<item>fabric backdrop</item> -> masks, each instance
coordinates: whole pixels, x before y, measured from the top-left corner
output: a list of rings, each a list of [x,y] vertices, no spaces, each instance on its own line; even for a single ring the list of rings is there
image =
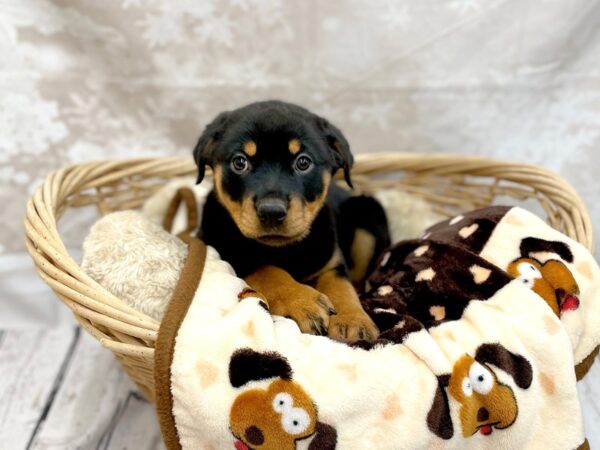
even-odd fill
[[[26,198],[50,170],[67,164],[100,159],[189,153],[204,124],[220,111],[260,99],[277,98],[297,102],[329,118],[346,132],[355,153],[385,150],[482,154],[537,163],[558,171],[575,185],[590,206],[595,224],[600,223],[600,205],[595,204],[600,190],[600,2],[593,0],[423,0],[417,1],[365,0],[118,0],[0,0],[0,240],[0,253],[23,251],[22,219]]]

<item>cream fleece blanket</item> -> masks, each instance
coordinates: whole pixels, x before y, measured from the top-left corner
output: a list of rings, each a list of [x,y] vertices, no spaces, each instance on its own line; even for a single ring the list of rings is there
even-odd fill
[[[492,448],[515,449],[583,449],[585,440],[576,388],[575,364],[583,371],[600,340],[600,270],[588,251],[521,208],[492,208],[459,216],[432,227],[422,240],[400,243],[381,258],[379,269],[371,278],[371,290],[364,298],[365,307],[384,331],[378,343],[353,345],[301,333],[294,321],[269,315],[268,300],[248,287],[214,251],[195,239],[188,239],[189,250],[181,276],[162,323],[156,348],[156,382],[157,408],[168,449],[459,449]]]
[[[472,448],[559,449],[586,448],[574,380],[583,376],[592,363],[600,341],[600,270],[589,252],[530,213],[519,208],[493,207],[457,216],[429,228],[422,238],[402,241],[383,254],[361,301],[382,332],[378,342],[350,345],[321,337],[301,334],[293,321],[268,314],[268,299],[249,289],[215,250],[190,237],[179,240],[138,212],[126,211],[105,216],[93,228],[84,245],[83,268],[106,288],[158,318],[164,315],[156,348],[155,378],[157,409],[168,449],[332,449],[375,448],[379,449]],[[158,196],[143,211],[161,218],[178,186],[168,195]],[[185,215],[180,213],[174,227],[186,228]],[[200,207],[204,190],[201,185],[195,193]],[[195,209],[193,195],[188,191],[188,208]],[[165,298],[172,297],[165,314]],[[197,226],[187,222],[188,231]]]

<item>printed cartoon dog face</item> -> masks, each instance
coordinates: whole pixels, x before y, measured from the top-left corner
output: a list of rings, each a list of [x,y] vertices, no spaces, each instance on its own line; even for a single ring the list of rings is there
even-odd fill
[[[257,240],[263,244],[278,247],[300,240],[308,234],[312,223],[325,201],[332,177],[337,170],[342,169],[350,186],[350,170],[353,161],[348,143],[341,131],[324,119],[299,106],[278,101],[265,101],[251,104],[235,110],[222,113],[207,126],[194,149],[194,157],[198,166],[198,182],[202,180],[206,164],[213,168],[215,193],[218,200],[227,210],[241,232],[248,238]]]
[[[520,280],[535,292],[543,298],[558,317],[564,311],[577,309],[579,305],[579,287],[571,272],[563,262],[556,260],[550,260],[544,263],[539,262],[535,259],[523,257],[514,261],[507,267],[507,272],[514,277]]]
[[[427,420],[429,429],[443,439],[449,439],[453,436],[454,430],[450,413],[449,400],[443,387],[448,386],[448,390],[452,398],[460,404],[459,415],[464,436],[469,437],[479,432],[485,436],[491,435],[494,429],[500,430],[509,427],[517,420],[518,408],[516,397],[512,388],[500,382],[491,365],[495,366],[511,375],[519,388],[528,389],[532,383],[533,371],[530,363],[523,357],[509,351],[500,344],[483,344],[478,348],[474,357],[467,355],[462,356],[455,364],[451,375],[438,376],[439,384]]]
[[[334,428],[318,421],[318,412],[311,398],[302,387],[291,379],[292,371],[286,359],[274,352],[261,353],[248,349],[240,349],[233,354],[230,363],[229,373],[232,386],[241,387],[248,382],[275,378],[265,389],[259,388],[247,390],[237,396],[230,410],[230,429],[236,440],[234,444],[237,450],[292,450],[296,448],[296,442],[315,435],[309,446],[309,450],[332,450],[336,448],[337,434]]]
[[[513,424],[516,419],[518,410],[514,394],[511,388],[498,382],[496,375],[487,365],[478,363],[472,356],[465,355],[455,364],[449,386],[449,393],[461,404],[460,411],[460,418],[464,436],[470,436],[478,432],[484,435],[492,434],[493,428],[501,429],[506,428]]]
[[[572,263],[574,259],[572,251],[567,244],[559,241],[548,241],[536,238],[526,238],[521,241],[520,248],[521,257],[509,264],[507,272],[514,277],[522,281],[544,299],[557,316],[566,311],[578,309],[580,303],[579,298],[579,287],[573,275],[564,262]],[[551,259],[542,264],[538,258],[539,253],[556,255],[561,259]]]
[[[317,420],[317,411],[307,393],[295,382],[276,378],[266,389],[253,389],[245,392],[237,397],[231,409],[230,418],[230,424],[232,432],[243,444],[236,443],[237,450],[257,449],[294,449],[296,441],[310,436],[314,433]]]

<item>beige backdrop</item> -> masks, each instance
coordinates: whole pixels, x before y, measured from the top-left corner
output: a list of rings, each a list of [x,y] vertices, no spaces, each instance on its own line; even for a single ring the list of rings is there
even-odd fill
[[[152,155],[188,154],[204,124],[220,111],[258,99],[277,98],[298,102],[328,117],[346,132],[355,152],[383,150],[485,154],[546,165],[567,177],[587,200],[596,224],[600,222],[600,205],[595,205],[600,188],[600,2],[593,0],[400,0],[176,0],[0,0],[0,218],[2,222],[0,253],[23,251],[21,218],[27,196],[50,170],[73,162]]]

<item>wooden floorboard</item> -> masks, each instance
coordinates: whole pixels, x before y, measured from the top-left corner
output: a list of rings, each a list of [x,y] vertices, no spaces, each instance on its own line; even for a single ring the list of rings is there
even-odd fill
[[[162,440],[158,427],[154,410],[145,398],[136,392],[131,392],[121,410],[118,421],[115,421],[115,425],[108,436],[105,445],[97,450],[124,449],[133,450],[140,448],[151,450],[164,450],[164,446]],[[149,427],[150,424],[155,424],[155,427]]]
[[[37,431],[45,411],[52,399],[56,388],[56,383],[77,333],[73,328],[62,329],[5,331],[2,336],[2,345],[0,352],[0,447],[8,449],[26,449],[33,435]]]
[[[95,339],[78,328],[64,327],[59,329],[0,331],[0,450],[67,450],[72,449],[125,450],[163,450],[162,441],[153,406],[144,399],[123,371],[111,352],[101,347]]]
[[[123,371],[111,352],[99,346],[97,340],[84,332],[77,344],[73,357],[47,417],[32,444],[31,449],[41,450],[60,449],[76,449],[119,448],[144,449],[149,447],[138,441],[122,439],[123,445],[113,448],[111,441],[123,418],[131,397],[139,395],[135,386]],[[158,429],[151,404],[145,403],[146,413],[142,416],[147,434],[157,435]]]

